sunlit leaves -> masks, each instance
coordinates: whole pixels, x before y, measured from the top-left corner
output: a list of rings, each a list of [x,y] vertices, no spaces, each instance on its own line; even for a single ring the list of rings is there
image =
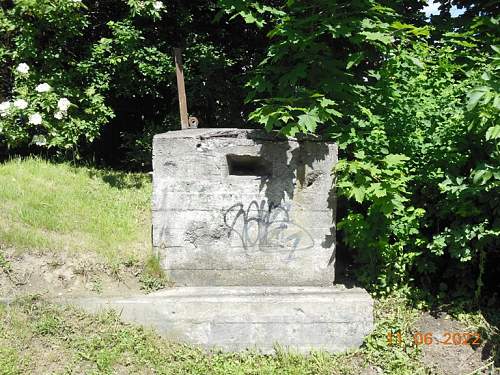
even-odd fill
[[[489,128],[488,129],[485,136],[486,140],[500,139],[500,125],[496,125]]]
[[[489,88],[484,86],[480,86],[482,87],[477,87],[475,88],[467,94],[468,99],[467,108],[469,111],[473,110],[480,101],[481,99],[486,98],[487,100],[487,96],[489,92]]]
[[[363,35],[367,41],[376,41],[381,43],[385,45],[388,45],[393,42],[393,36],[387,33],[378,32],[364,31],[359,34]]]
[[[248,102],[258,106],[250,118],[264,125],[268,129],[276,129],[285,134],[294,135],[298,132],[311,133],[325,125],[332,126],[339,123],[338,119],[345,117],[345,110],[353,106],[362,89],[360,82],[370,74],[366,70],[366,61],[374,62],[381,58],[381,51],[394,41],[393,31],[390,23],[396,16],[391,8],[380,6],[376,1],[358,2],[301,2],[291,1],[273,6],[239,0],[221,0],[220,4],[233,16],[241,16],[248,24],[256,24],[258,19],[265,20],[271,44],[265,57],[248,83],[249,90]],[[291,103],[300,102],[300,106],[293,105],[291,110],[284,101],[278,102],[276,98],[288,99]],[[322,102],[314,99],[313,95],[325,98]],[[259,106],[270,107],[265,109]]]
[[[314,133],[318,124],[319,120],[318,112],[317,109],[312,109],[314,110],[309,111],[304,114],[298,116],[298,125],[300,129],[301,130],[305,133],[309,132],[310,133]]]

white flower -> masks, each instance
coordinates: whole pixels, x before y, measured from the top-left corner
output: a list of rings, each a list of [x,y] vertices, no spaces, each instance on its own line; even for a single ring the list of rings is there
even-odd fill
[[[5,101],[1,103],[0,104],[0,112],[4,112],[8,110],[10,108],[11,104],[9,101]]]
[[[42,122],[42,117],[39,113],[35,113],[29,116],[29,123],[35,125],[40,125]]]
[[[62,120],[64,117],[66,113],[61,111],[58,111],[54,113],[54,118],[59,119],[57,120]]]
[[[28,104],[28,102],[26,100],[22,99],[16,99],[13,104],[16,108],[20,109],[24,109],[27,108]]]
[[[35,89],[37,92],[41,93],[48,92],[52,89],[50,85],[46,83],[41,83],[43,84],[39,84]]]
[[[59,110],[63,112],[66,112],[69,108],[71,104],[71,102],[66,98],[62,98],[58,100],[58,104],[57,105]]]
[[[163,2],[161,1],[155,1],[153,4],[154,9],[158,11],[162,9],[164,6]]]
[[[9,101],[5,101],[5,102],[0,103],[0,115],[1,117],[5,117],[7,114],[8,109],[10,108],[11,104]]]
[[[17,67],[16,69],[19,73],[26,74],[28,73],[30,68],[29,67],[26,63],[20,63]]]

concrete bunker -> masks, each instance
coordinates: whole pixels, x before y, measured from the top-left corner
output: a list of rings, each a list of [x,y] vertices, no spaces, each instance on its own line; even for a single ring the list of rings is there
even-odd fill
[[[175,131],[156,136],[154,147],[153,245],[159,255],[164,268],[177,285],[190,286],[324,286],[333,285],[334,269],[335,198],[331,193],[333,186],[332,170],[337,160],[337,149],[335,143],[311,138],[299,140],[269,134],[259,130],[231,129],[189,129],[182,131]]]
[[[217,347],[231,351],[253,348],[270,353],[276,343],[304,352],[314,349],[338,351],[359,346],[373,325],[372,300],[364,290],[334,286],[335,246],[335,200],[332,171],[337,161],[337,146],[332,142],[316,138],[288,138],[259,130],[237,129],[188,129],[155,135],[153,147],[153,245],[167,274],[177,287],[154,296],[156,305],[150,308],[155,315],[155,325],[171,338],[208,347]]]

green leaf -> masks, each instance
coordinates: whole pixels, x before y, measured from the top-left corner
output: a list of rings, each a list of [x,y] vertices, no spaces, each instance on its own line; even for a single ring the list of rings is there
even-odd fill
[[[418,67],[420,68],[424,68],[424,64],[418,59],[412,56],[409,57],[412,62]]]
[[[491,75],[490,73],[485,71],[481,76],[482,79],[488,81],[491,79]]]
[[[348,58],[346,68],[348,71],[351,67],[356,66],[363,60],[364,56],[364,52],[358,52],[351,54]]]
[[[362,149],[361,151],[355,152],[354,151],[354,155],[357,159],[361,160],[365,158],[366,156],[365,152]]]
[[[361,35],[365,36],[366,41],[367,40],[374,41],[378,41],[386,45],[387,45],[393,42],[393,38],[390,34],[386,33],[378,32],[373,32],[365,31],[360,33]]]
[[[487,132],[486,133],[486,140],[496,139],[500,138],[500,125],[495,125],[495,126],[488,128]]]
[[[302,115],[298,116],[298,123],[300,128],[308,131],[312,133],[316,130],[317,125],[319,121],[319,119],[316,108],[313,110],[308,112]]]
[[[493,102],[493,107],[498,110],[500,110],[500,95],[498,94],[496,94]]]
[[[383,160],[387,165],[397,165],[402,164],[407,161],[410,160],[406,155],[398,154],[390,154],[386,156],[385,156]]]
[[[329,109],[324,110],[328,113],[334,116],[339,118],[343,117],[343,114],[340,112],[332,108],[327,108]]]
[[[265,21],[257,19],[251,12],[246,11],[243,11],[239,12],[239,15],[243,17],[244,21],[249,24],[255,23],[259,28],[263,26],[265,23]]]
[[[336,102],[330,99],[324,97],[323,96],[319,102],[320,106],[328,113],[331,115],[339,118],[343,116],[340,112],[333,108],[330,107],[335,106],[338,104]]]
[[[353,187],[352,190],[352,194],[354,195],[355,199],[358,203],[362,203],[364,199],[365,195],[365,191],[363,187]]]
[[[379,198],[383,197],[387,195],[387,191],[384,189],[375,189],[373,193],[374,193],[375,196]]]
[[[475,88],[471,91],[468,94],[468,102],[466,107],[468,111],[469,111],[473,110],[484,95],[488,92],[489,88],[484,86],[483,87],[479,87]]]
[[[332,100],[325,97],[322,97],[320,101],[320,103],[321,107],[325,108],[331,106],[336,105],[336,102]]]
[[[490,170],[486,169],[481,169],[474,172],[473,182],[476,184],[484,185],[492,176],[493,178],[493,174]]]
[[[429,27],[425,26],[426,27],[416,27],[413,25],[408,24],[404,24],[399,21],[397,21],[393,23],[392,22],[391,27],[397,30],[405,30],[416,36],[428,36],[429,34]]]
[[[295,123],[290,123],[288,124],[279,131],[284,135],[292,137],[294,137],[300,130],[296,123],[294,122]]]

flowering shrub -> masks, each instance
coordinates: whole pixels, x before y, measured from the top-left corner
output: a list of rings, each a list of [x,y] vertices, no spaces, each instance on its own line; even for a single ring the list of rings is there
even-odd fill
[[[34,144],[55,150],[75,152],[85,155],[107,152],[136,163],[150,163],[150,145],[152,134],[179,127],[177,97],[172,50],[175,46],[185,47],[184,59],[190,111],[205,125],[216,126],[223,123],[242,124],[245,116],[243,76],[258,59],[254,56],[265,49],[264,36],[255,33],[242,22],[230,24],[223,19],[215,26],[213,22],[218,10],[214,1],[201,4],[194,2],[165,2],[154,0],[108,0],[104,1],[76,0],[18,0],[0,2],[0,146],[23,147]],[[206,33],[206,27],[217,27],[218,33]]]
[[[92,141],[99,133],[99,128],[113,116],[113,111],[104,102],[103,92],[96,87],[92,78],[81,74],[81,65],[87,51],[80,47],[89,23],[86,6],[80,1],[74,0],[43,1],[33,0],[19,0],[13,7],[0,9],[0,31],[5,34],[4,41],[0,48],[0,53],[7,62],[7,71],[5,79],[10,83],[9,90],[4,95],[0,108],[0,141],[12,147],[30,144],[61,149],[75,148],[81,140]]]

